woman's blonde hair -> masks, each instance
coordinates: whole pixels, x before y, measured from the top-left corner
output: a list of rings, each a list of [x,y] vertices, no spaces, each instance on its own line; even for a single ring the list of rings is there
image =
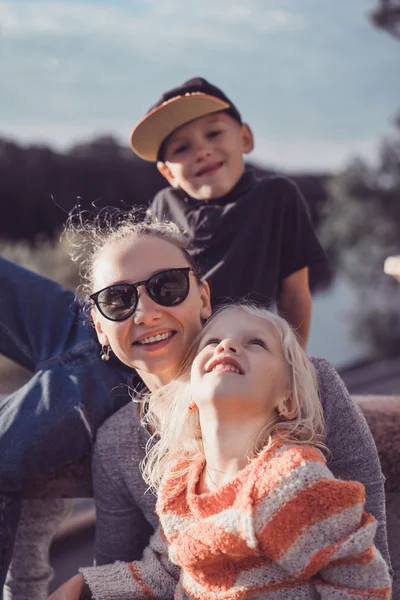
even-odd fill
[[[200,343],[212,323],[223,314],[239,310],[265,320],[276,328],[281,340],[283,354],[287,364],[289,384],[293,405],[296,410],[296,417],[289,421],[278,415],[264,426],[257,436],[248,453],[249,460],[272,443],[272,435],[277,433],[290,443],[314,445],[324,449],[325,430],[322,407],[319,399],[316,372],[310,360],[298,341],[295,333],[286,320],[267,310],[247,302],[221,306],[206,323],[201,332],[196,338],[183,361],[180,374],[177,379],[144,397],[148,404],[148,410],[143,420],[145,425],[151,428],[153,434],[147,446],[146,456],[142,464],[143,476],[151,489],[157,491],[164,476],[168,473],[170,477],[181,477],[188,469],[191,461],[196,460],[204,454],[198,410],[191,413],[188,409],[191,398],[189,379],[191,365],[196,355]],[[185,466],[171,470],[172,465],[176,465],[185,455]]]

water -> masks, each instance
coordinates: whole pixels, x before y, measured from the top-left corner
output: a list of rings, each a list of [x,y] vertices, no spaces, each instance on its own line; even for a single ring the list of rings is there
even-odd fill
[[[366,347],[354,339],[351,332],[351,318],[350,311],[359,309],[359,301],[356,296],[355,292],[347,282],[338,276],[329,289],[313,296],[312,319],[308,347],[308,351],[311,356],[326,358],[336,367],[341,367],[352,362],[366,357],[368,353]]]

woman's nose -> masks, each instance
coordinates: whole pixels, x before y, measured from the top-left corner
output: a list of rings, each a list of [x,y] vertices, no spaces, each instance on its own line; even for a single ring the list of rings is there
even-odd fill
[[[151,299],[145,289],[141,287],[142,288],[138,290],[139,294],[137,306],[133,316],[134,323],[137,325],[141,325],[142,324],[147,325],[152,324],[156,321],[160,319],[162,315],[162,307]]]
[[[229,338],[227,338],[222,340],[219,344],[217,348],[217,352],[219,353],[224,352],[231,352],[237,354],[241,353],[240,352],[240,344],[234,340]]]

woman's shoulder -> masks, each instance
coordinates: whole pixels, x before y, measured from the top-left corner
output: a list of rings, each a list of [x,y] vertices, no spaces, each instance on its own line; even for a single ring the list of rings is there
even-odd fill
[[[333,406],[337,409],[349,407],[356,409],[356,406],[349,393],[342,379],[336,370],[326,359],[318,358],[310,358],[315,369],[317,375],[320,398],[322,404],[325,412],[328,405]]]
[[[374,470],[379,463],[375,445],[370,430],[361,410],[351,397],[344,383],[336,371],[329,362],[323,359],[311,359],[317,372],[320,399],[323,409],[326,428],[326,443],[331,453],[329,464],[336,476],[343,478],[357,479],[363,476],[360,470],[364,472],[370,468]]]
[[[327,360],[312,358],[312,362],[316,370],[317,375],[320,400],[323,408],[328,438],[333,432],[339,433],[346,438],[353,437],[356,430],[359,434],[370,436],[369,429],[361,410],[352,398],[343,381],[335,369]],[[352,439],[355,445],[358,443],[358,439]],[[349,452],[349,448],[343,449],[343,451]],[[343,427],[343,423],[346,423],[346,427]]]
[[[319,379],[326,381],[334,381],[338,379],[341,381],[338,373],[331,363],[327,360],[323,358],[311,357],[310,359],[317,373]]]

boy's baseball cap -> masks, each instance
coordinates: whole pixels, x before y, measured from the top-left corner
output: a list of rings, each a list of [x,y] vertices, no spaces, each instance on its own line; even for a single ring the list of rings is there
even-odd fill
[[[160,150],[166,138],[178,128],[200,117],[220,111],[226,111],[234,118],[242,124],[241,115],[235,106],[221,90],[203,78],[194,78],[185,82],[180,86],[164,93],[158,102],[151,107],[143,119],[136,124],[131,134],[130,143],[132,150],[144,160],[155,162],[160,159]]]

